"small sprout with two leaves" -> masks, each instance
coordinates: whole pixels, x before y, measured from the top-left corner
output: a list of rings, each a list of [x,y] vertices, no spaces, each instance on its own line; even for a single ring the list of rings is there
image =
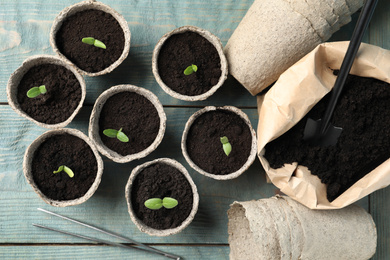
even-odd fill
[[[166,197],[162,199],[158,198],[152,198],[145,201],[144,205],[148,208],[153,210],[157,210],[163,207],[164,207],[167,209],[171,209],[177,206],[178,205],[178,201],[175,199],[168,197]]]
[[[230,145],[228,138],[225,136],[223,137],[221,137],[220,140],[223,146],[223,149],[226,155],[229,156],[230,153],[232,149],[231,143]]]
[[[198,67],[195,65],[193,64],[189,66],[184,70],[184,74],[186,75],[190,75],[198,70]]]
[[[47,91],[45,85],[42,85],[38,87],[34,87],[28,90],[27,95],[30,98],[34,98],[40,95],[41,94],[45,94]]]
[[[102,133],[108,137],[113,138],[117,138],[119,141],[124,142],[129,142],[129,137],[128,139],[127,135],[122,132],[122,128],[118,129],[120,130],[110,129],[105,129]]]
[[[59,167],[57,171],[53,171],[54,174],[58,173],[63,171],[68,174],[69,177],[72,178],[74,177],[74,172],[68,167],[64,165],[63,165],[59,166]]]
[[[82,42],[90,45],[94,45],[96,47],[103,48],[101,49],[106,49],[106,45],[102,42],[98,40],[93,38],[94,37],[84,37],[86,38],[82,38]]]

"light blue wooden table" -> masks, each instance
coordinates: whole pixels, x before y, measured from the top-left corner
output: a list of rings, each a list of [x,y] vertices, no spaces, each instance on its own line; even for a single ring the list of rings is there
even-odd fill
[[[180,141],[185,122],[192,113],[207,105],[236,105],[249,115],[253,125],[257,125],[256,99],[252,96],[232,78],[213,96],[206,101],[193,103],[177,100],[165,94],[155,81],[151,71],[152,50],[160,37],[174,28],[185,25],[195,25],[211,31],[225,44],[254,0],[216,0],[212,1],[198,0],[189,1],[185,0],[105,0],[104,2],[120,12],[128,22],[132,35],[130,54],[123,64],[109,75],[86,79],[87,95],[84,108],[68,127],[75,128],[87,133],[88,121],[93,104],[100,93],[114,85],[128,83],[149,89],[157,95],[163,104],[167,115],[167,129],[163,142],[156,151],[143,160],[126,164],[116,164],[104,158],[105,168],[101,185],[93,197],[84,204],[68,208],[53,208],[41,201],[24,179],[22,168],[23,155],[28,145],[45,130],[18,116],[7,103],[6,86],[10,74],[29,56],[39,54],[54,54],[49,44],[49,32],[53,20],[62,9],[77,2],[73,0],[0,0],[0,192],[0,259],[157,259],[154,255],[89,243],[83,240],[35,228],[30,224],[38,223],[105,239],[102,235],[49,216],[37,211],[37,207],[45,208],[104,228],[190,259],[227,259],[229,254],[226,212],[232,202],[270,197],[279,192],[274,186],[266,183],[264,173],[258,159],[245,174],[232,181],[216,181],[200,175],[191,169],[185,161],[180,151]],[[198,188],[200,196],[199,210],[192,224],[179,234],[162,238],[148,236],[140,232],[130,220],[124,196],[125,185],[131,171],[136,165],[160,157],[170,157],[180,161],[188,169]],[[390,187],[376,192],[358,202],[373,215],[378,230],[378,248],[374,259],[390,259]],[[390,50],[390,1],[381,0],[364,41]],[[356,21],[356,14],[353,22],[334,35],[331,40],[348,40]]]

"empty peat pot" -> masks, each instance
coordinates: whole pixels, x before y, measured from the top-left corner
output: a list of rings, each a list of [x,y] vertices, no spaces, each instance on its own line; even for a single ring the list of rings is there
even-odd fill
[[[163,107],[157,97],[151,91],[131,85],[118,85],[112,87],[101,94],[96,101],[91,114],[89,126],[89,136],[103,155],[116,162],[121,163],[125,163],[137,159],[143,158],[155,150],[162,140],[166,129],[166,116]],[[110,129],[116,133],[121,132],[118,136],[107,136],[104,131]],[[121,140],[120,135],[125,135],[129,140]]]
[[[235,260],[247,259],[268,260],[280,259],[303,260],[313,260],[344,259],[363,260],[370,259],[375,253],[377,245],[377,233],[375,224],[371,215],[362,208],[356,205],[351,205],[345,208],[336,210],[312,210],[286,196],[278,196],[254,201],[234,202],[228,211],[228,226],[230,253],[230,259]]]
[[[257,148],[256,134],[247,115],[238,108],[230,106],[218,107],[209,106],[198,111],[191,116],[187,122],[182,137],[181,146],[183,154],[186,160],[192,168],[201,174],[219,180],[226,180],[236,178],[249,168],[249,167],[255,160]],[[225,145],[221,142],[223,137],[227,138],[231,147],[229,154],[225,149]]]
[[[81,74],[91,76],[97,76],[109,73],[121,64],[128,55],[130,47],[130,42],[131,34],[126,20],[116,11],[108,6],[93,0],[88,1],[84,1],[68,7],[61,11],[55,19],[51,28],[50,37],[50,43],[53,49],[62,59],[76,67]],[[88,38],[90,37],[101,42],[105,45],[105,48],[99,47],[91,42],[89,44],[82,42],[83,38]]]
[[[219,39],[208,31],[194,26],[182,26],[164,35],[158,42],[153,51],[152,66],[153,73],[157,82],[165,92],[175,98],[187,101],[192,101],[205,100],[219,89],[226,79],[228,72],[228,65]],[[197,67],[196,71],[192,70],[191,74],[187,75],[183,72],[193,65]]]
[[[27,181],[43,201],[53,206],[62,207],[77,205],[87,201],[95,192],[100,184],[103,171],[103,162],[97,150],[88,137],[78,130],[65,128],[49,131],[36,138],[27,149],[24,156],[23,167],[24,174]]]
[[[160,158],[143,164],[136,167],[131,173],[126,186],[125,193],[129,212],[131,219],[140,231],[155,236],[167,236],[179,233],[191,223],[198,209],[199,201],[199,196],[197,188],[187,170],[178,162],[172,159],[166,158]],[[147,199],[156,198],[162,199],[168,197],[178,201],[177,207],[169,208],[149,209],[144,204]]]
[[[49,128],[61,128],[67,126],[74,118],[81,108],[85,98],[86,92],[86,87],[84,79],[74,68],[55,56],[43,55],[33,56],[25,60],[22,65],[13,72],[10,77],[7,86],[7,96],[9,104],[18,114],[27,119],[42,127]],[[40,87],[44,86],[44,92]],[[34,94],[35,89],[35,95],[30,95],[30,93]]]

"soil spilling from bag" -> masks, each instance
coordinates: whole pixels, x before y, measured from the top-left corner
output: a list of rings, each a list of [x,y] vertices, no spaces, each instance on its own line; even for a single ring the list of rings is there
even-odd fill
[[[193,203],[193,196],[192,189],[189,182],[181,172],[174,167],[164,163],[157,163],[143,169],[136,177],[132,185],[131,198],[132,206],[136,216],[148,226],[159,230],[174,228],[180,226],[184,220],[188,217],[192,209]],[[175,199],[178,201],[178,205],[171,209],[162,208],[157,210],[152,210],[145,207],[144,202],[151,198],[158,198],[162,199],[165,197],[170,197]]]
[[[81,99],[81,87],[79,82],[73,73],[64,67],[52,64],[46,64],[33,67],[24,75],[18,86],[17,100],[20,105],[21,109],[27,113],[31,117],[39,122],[49,124],[57,124],[65,121],[70,117],[77,107]],[[27,95],[28,90],[34,87],[38,87],[42,85],[45,85],[47,92],[34,98],[29,98]]]
[[[43,194],[52,199],[61,201],[77,199],[83,196],[89,190],[96,178],[98,168],[96,159],[93,152],[87,143],[83,140],[75,136],[68,134],[59,134],[51,137],[44,141],[34,153],[31,167],[33,179],[36,184]],[[69,167],[74,173],[74,177],[70,178],[64,171],[57,173],[52,173],[63,165]]]
[[[102,141],[108,148],[124,156],[137,153],[145,149],[151,145],[157,137],[160,125],[160,119],[157,110],[149,100],[143,96],[136,93],[127,91],[116,94],[110,97],[105,103],[101,111],[99,121],[99,134]],[[103,132],[106,129],[113,129],[118,130],[122,127],[122,132],[128,136],[130,142],[122,142],[115,138],[111,138],[104,135]]]
[[[174,91],[183,95],[192,96],[200,95],[210,90],[213,86],[217,84],[222,73],[221,68],[220,58],[216,49],[207,39],[195,32],[184,32],[186,33],[176,34],[167,39],[160,50],[158,58],[158,68],[160,77],[165,84]],[[184,70],[193,64],[197,66],[198,70],[190,75],[185,75]]]
[[[232,173],[240,169],[246,162],[250,154],[252,142],[252,136],[248,126],[241,117],[234,113],[226,110],[217,109],[216,111],[207,112],[199,116],[193,123],[188,133],[186,143],[188,155],[194,163],[202,169],[209,173],[217,175],[224,175]],[[223,150],[223,146],[220,140],[223,135],[227,137],[232,147],[231,153],[227,156]]]
[[[327,197],[330,203],[355,183],[390,157],[389,153],[390,149],[390,84],[374,79],[349,75],[345,87],[336,107],[331,123],[335,126],[344,128],[336,146],[316,147],[311,146],[302,139],[307,117],[318,119],[322,117],[329,99],[329,94],[325,97],[295,126],[280,137],[266,145],[266,151],[265,156],[272,168],[276,169],[281,167],[285,164],[296,162],[300,165],[307,166],[311,173],[318,176],[327,187]]]
[[[99,10],[98,10],[87,10],[76,13],[65,20],[55,36],[57,46],[60,52],[81,69],[88,72],[98,72],[103,70],[119,59],[123,51],[125,43],[125,39],[123,31],[117,20],[110,14]],[[83,43],[81,39],[86,37],[92,37],[102,42],[106,45],[106,49],[104,49]]]

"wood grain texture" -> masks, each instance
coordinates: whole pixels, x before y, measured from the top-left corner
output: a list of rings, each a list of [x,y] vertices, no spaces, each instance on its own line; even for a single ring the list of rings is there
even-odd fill
[[[370,195],[370,212],[372,215],[377,227],[378,241],[377,251],[373,258],[374,260],[390,259],[390,187],[378,191]],[[390,1],[379,1],[370,25],[369,36],[369,43],[379,46],[383,48],[390,49]]]
[[[18,259],[22,260],[27,259],[38,259],[42,260],[47,259],[89,259],[93,260],[98,259],[108,259],[112,260],[116,259],[149,260],[166,260],[167,258],[158,256],[158,255],[146,253],[136,250],[130,250],[105,246],[5,246],[0,246],[0,259]],[[228,259],[229,255],[229,246],[156,246],[156,248],[161,250],[181,256],[183,259],[188,260],[210,259],[211,260]]]
[[[35,194],[25,180],[22,171],[22,160],[24,152],[28,145],[45,130],[20,117],[8,106],[2,105],[0,109],[0,165],[1,170],[0,179],[0,208],[8,210],[0,212],[0,243],[59,243],[84,242],[75,239],[56,234],[30,226],[34,222],[60,228],[74,232],[86,232],[87,236],[95,233],[62,220],[54,218],[37,211],[36,207],[41,207],[82,220],[121,234],[126,235],[143,242],[154,243],[227,243],[227,209],[234,200],[244,201],[273,196],[276,192],[276,188],[271,184],[266,183],[264,173],[258,159],[248,171],[236,179],[228,181],[217,181],[206,177],[197,173],[188,166],[181,153],[180,146],[182,132],[186,121],[198,108],[165,108],[167,116],[167,128],[163,141],[156,151],[142,160],[125,164],[116,164],[104,157],[105,168],[101,184],[94,196],[84,204],[68,208],[54,208],[47,205]],[[142,163],[160,157],[174,158],[183,164],[188,170],[198,188],[200,196],[200,203],[199,210],[192,224],[180,234],[164,238],[151,237],[140,232],[131,221],[128,213],[124,193],[125,185],[132,169]],[[86,134],[91,107],[85,107],[69,127],[79,129]],[[256,109],[244,109],[254,125],[258,122]]]

